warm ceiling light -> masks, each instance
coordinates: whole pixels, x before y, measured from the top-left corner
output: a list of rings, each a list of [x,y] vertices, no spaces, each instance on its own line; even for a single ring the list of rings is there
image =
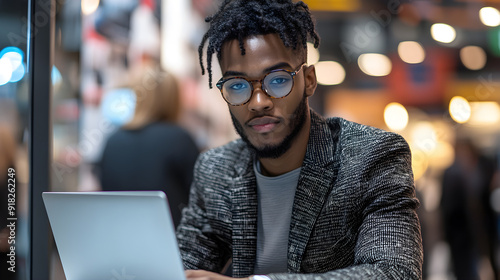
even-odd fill
[[[458,123],[465,123],[470,119],[471,115],[471,107],[468,101],[463,97],[459,96],[455,96],[450,100],[449,107],[449,112],[452,119]]]
[[[410,140],[416,148],[418,148],[427,155],[431,155],[435,150],[437,146],[437,135],[436,131],[431,123],[427,121],[420,121],[414,125],[411,129],[410,135]]]
[[[340,63],[333,61],[322,61],[315,64],[315,67],[317,78],[318,83],[324,85],[336,85],[341,83],[345,80],[346,73],[343,67]]]
[[[411,153],[412,155],[411,160],[413,173],[414,177],[414,180],[417,180],[421,178],[425,173],[428,168],[429,162],[428,155],[420,150],[419,148],[415,148],[414,146],[410,144]]]
[[[308,65],[312,65],[318,62],[320,57],[319,50],[313,46],[315,45],[309,42],[307,44],[307,63]]]
[[[97,9],[99,5],[100,0],[81,0],[81,9],[83,14],[85,15],[89,15],[95,12]]]
[[[443,141],[438,140],[436,148],[433,152],[433,153],[429,155],[429,166],[442,170],[446,169],[448,167],[453,164],[454,154],[454,149],[452,145],[450,143]]]
[[[471,116],[467,124],[470,125],[494,125],[500,122],[500,105],[496,102],[492,101],[484,102],[470,102],[471,112]]]
[[[483,7],[480,11],[479,13],[481,22],[486,26],[495,27],[499,25],[500,25],[500,13],[496,8],[490,7]]]
[[[431,35],[433,39],[439,42],[446,43],[450,43],[454,41],[456,37],[456,33],[455,29],[451,26],[447,24],[441,23],[436,23],[431,26]]]
[[[483,68],[485,66],[487,59],[485,51],[480,47],[476,46],[466,46],[460,50],[460,58],[462,62],[468,69],[473,70],[479,70]]]
[[[361,70],[366,74],[372,76],[386,76],[391,72],[392,68],[392,64],[389,58],[382,54],[370,53],[366,53],[368,54],[363,54],[359,56],[358,60],[358,64]]]
[[[387,105],[384,110],[384,120],[386,124],[391,130],[398,131],[403,130],[408,124],[409,117],[406,108],[402,105],[398,103],[394,102]]]
[[[417,42],[413,41],[403,41],[405,42],[401,42],[398,46],[398,53],[401,59],[405,62],[411,64],[415,64],[423,62],[425,58],[425,51],[423,47]]]

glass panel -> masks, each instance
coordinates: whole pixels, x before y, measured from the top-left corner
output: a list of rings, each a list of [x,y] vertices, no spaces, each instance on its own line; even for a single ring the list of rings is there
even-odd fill
[[[79,95],[80,77],[81,16],[80,1],[72,0],[56,1],[55,41],[54,50],[54,64],[52,68],[52,80],[53,92],[51,108],[52,110],[53,150],[51,182],[51,191],[76,191],[78,183],[78,168],[80,160],[80,154],[78,148]],[[53,244],[51,256],[51,266],[50,275],[53,280],[65,279],[59,256],[55,244]]]
[[[30,133],[28,128],[29,104],[29,77],[26,72],[27,68],[28,0],[20,0],[18,1],[0,1],[0,8],[0,143],[0,231],[1,236],[0,243],[0,279],[27,279],[27,264],[29,244],[27,220],[28,206],[29,159],[28,154],[28,141]]]

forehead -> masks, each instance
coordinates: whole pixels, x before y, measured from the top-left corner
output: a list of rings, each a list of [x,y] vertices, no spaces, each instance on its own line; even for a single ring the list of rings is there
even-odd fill
[[[238,40],[232,40],[224,43],[221,50],[221,55],[220,64],[222,72],[233,71],[249,74],[261,74],[260,71],[279,63],[287,63],[294,68],[301,64],[302,60],[299,49],[295,50],[286,47],[280,38],[277,34],[269,34],[265,35],[261,35],[249,36],[243,40],[245,54],[242,55],[239,42]]]

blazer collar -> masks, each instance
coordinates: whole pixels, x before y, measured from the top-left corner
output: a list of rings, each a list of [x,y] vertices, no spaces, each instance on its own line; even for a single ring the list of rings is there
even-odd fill
[[[233,277],[247,277],[253,274],[257,249],[257,229],[258,207],[256,180],[253,168],[253,163],[254,155],[249,149],[245,149],[242,156],[245,160],[238,161],[234,167],[240,176],[234,179],[231,191],[232,215],[232,229]]]
[[[292,213],[288,246],[288,270],[291,272],[300,272],[302,257],[304,253],[311,233],[314,227],[315,223],[332,188],[333,182],[337,176],[338,162],[334,160],[335,154],[335,149],[337,141],[338,129],[333,128],[321,117],[311,110],[311,127],[309,140],[305,157],[296,191]]]
[[[335,155],[337,140],[340,133],[340,125],[336,122],[329,122],[312,110],[310,111],[311,119],[311,126],[309,139],[303,165],[315,165],[320,167],[324,167],[335,163],[334,159]]]

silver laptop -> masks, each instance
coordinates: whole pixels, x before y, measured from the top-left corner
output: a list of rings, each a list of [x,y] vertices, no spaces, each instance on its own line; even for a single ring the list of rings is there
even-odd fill
[[[185,276],[176,239],[175,232],[165,193],[158,191],[142,191],[137,192],[44,192],[42,195],[64,271],[67,280],[87,280],[91,279],[114,280],[153,280],[157,279],[174,280],[184,280]]]

